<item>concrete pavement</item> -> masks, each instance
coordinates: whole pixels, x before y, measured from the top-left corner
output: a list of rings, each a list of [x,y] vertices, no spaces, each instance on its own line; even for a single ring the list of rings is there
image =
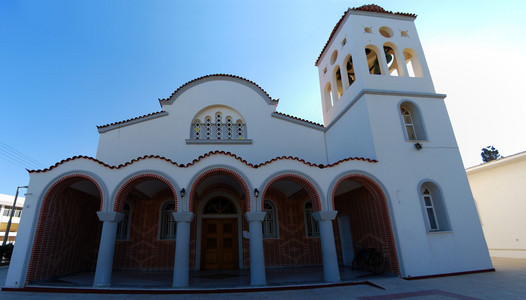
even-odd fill
[[[368,280],[384,288],[382,289],[366,285],[360,285],[312,289],[221,294],[170,294],[166,295],[124,294],[75,294],[20,292],[0,292],[0,300],[40,299],[139,299],[143,300],[150,299],[285,299],[289,300],[324,299],[359,299],[363,300],[384,299],[526,299],[526,259],[492,258],[496,272],[491,272],[416,280],[407,281],[399,278],[378,278]],[[0,283],[4,284],[7,271],[7,267],[0,267]]]

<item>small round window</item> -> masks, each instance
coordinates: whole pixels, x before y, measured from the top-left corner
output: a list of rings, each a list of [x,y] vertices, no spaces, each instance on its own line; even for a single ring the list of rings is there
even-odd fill
[[[338,51],[336,50],[334,50],[333,54],[332,52],[330,63],[333,64],[334,64],[338,56]]]
[[[383,27],[380,27],[379,31],[381,35],[387,38],[389,38],[393,36],[393,32],[392,29],[386,26],[381,26]]]

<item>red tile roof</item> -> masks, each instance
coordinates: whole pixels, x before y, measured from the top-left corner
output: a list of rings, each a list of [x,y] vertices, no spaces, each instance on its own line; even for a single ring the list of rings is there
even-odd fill
[[[141,116],[125,120],[112,123],[99,126],[96,127],[99,129],[115,125],[120,124],[126,123],[132,121],[145,118],[163,113],[165,111],[158,111],[160,112],[156,112]]]
[[[351,157],[343,159],[332,164],[325,165],[308,162],[298,157],[286,156],[277,157],[259,164],[253,164],[248,162],[235,154],[223,151],[215,150],[204,154],[195,159],[191,162],[186,164],[179,164],[168,158],[157,155],[148,155],[142,156],[120,165],[114,166],[107,164],[95,158],[87,156],[76,156],[63,160],[48,168],[40,170],[26,170],[30,173],[41,173],[49,171],[67,162],[79,159],[84,159],[92,161],[110,169],[119,169],[127,166],[139,161],[149,159],[160,159],[166,161],[171,164],[178,167],[183,168],[189,167],[200,161],[200,160],[213,155],[224,155],[232,157],[252,168],[258,168],[279,160],[294,160],[305,164],[312,167],[317,167],[321,169],[326,168],[333,167],[343,162],[354,160],[364,161],[377,164],[378,160],[361,157]]]
[[[328,40],[324,46],[315,63],[315,66],[317,66],[320,60],[322,55],[326,49],[329,43],[334,36],[340,25],[349,12],[353,10],[356,11],[364,11],[378,13],[405,16],[415,18],[418,16],[416,14],[408,13],[397,12],[393,13],[392,11],[387,11],[380,6],[373,4],[369,5],[364,5],[359,7],[349,8],[343,15],[334,27],[330,35]]]
[[[171,94],[170,97],[162,99],[158,99],[161,106],[164,102],[168,102],[175,94],[188,85],[200,80],[207,78],[214,77],[228,77],[238,79],[240,79],[249,83],[255,86],[259,89],[272,101],[276,102],[276,106],[279,100],[275,99],[272,99],[268,93],[256,83],[245,78],[239,76],[228,74],[209,74],[211,75],[206,75],[189,81],[182,85]]]
[[[321,124],[317,123],[304,119],[300,118],[290,115],[278,112],[272,112],[275,114],[283,116],[296,120],[300,121],[314,125],[321,127],[325,127]]]

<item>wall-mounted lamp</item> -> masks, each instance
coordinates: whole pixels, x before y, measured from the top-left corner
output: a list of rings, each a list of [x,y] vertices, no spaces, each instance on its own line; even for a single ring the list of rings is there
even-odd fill
[[[423,148],[422,144],[421,144],[417,142],[417,143],[414,144],[414,145],[417,150],[421,150]]]
[[[256,187],[254,190],[254,196],[257,198],[259,195],[259,191]]]
[[[180,190],[180,194],[181,198],[184,198],[185,194],[185,188],[183,188]]]

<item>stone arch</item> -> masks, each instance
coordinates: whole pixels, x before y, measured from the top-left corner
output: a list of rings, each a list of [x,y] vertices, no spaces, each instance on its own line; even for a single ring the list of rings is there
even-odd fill
[[[376,219],[368,221],[374,223],[374,228],[383,232],[381,235],[385,241],[384,250],[380,252],[386,257],[387,263],[387,271],[400,275],[400,269],[392,225],[386,196],[382,188],[378,183],[378,182],[369,176],[357,173],[347,173],[335,179],[331,185],[330,192],[329,190],[330,203],[329,203],[333,210],[336,210],[335,199],[336,190],[343,181],[350,180],[360,184],[370,196],[367,197],[377,203],[376,211],[370,212],[369,216],[373,215]]]
[[[179,211],[178,206],[178,194],[174,184],[169,180],[165,176],[151,172],[146,172],[137,175],[133,175],[125,179],[119,186],[118,192],[114,198],[115,200],[113,208],[114,212],[122,212],[124,201],[129,192],[133,189],[134,186],[145,181],[153,179],[158,180],[166,184],[170,189],[173,195],[175,203],[175,212]]]
[[[298,184],[302,186],[309,194],[313,204],[313,212],[321,211],[322,207],[320,194],[315,186],[312,182],[312,180],[307,179],[306,175],[302,175],[291,173],[286,173],[284,174],[278,175],[268,180],[264,187],[261,197],[261,199],[265,199],[266,194],[270,186],[275,182],[282,180],[288,180]],[[260,206],[261,211],[264,211],[264,201],[261,201],[261,208]]]
[[[250,211],[250,205],[251,193],[246,180],[237,172],[233,170],[228,169],[224,167],[214,167],[203,172],[194,178],[190,191],[188,205],[188,211],[192,211],[193,209],[196,191],[198,186],[206,179],[212,176],[217,175],[225,175],[233,179],[238,182],[241,186],[245,194],[246,208],[247,211]]]
[[[26,277],[26,284],[33,281],[69,274],[95,268],[97,258],[96,253],[91,253],[89,249],[93,248],[98,249],[98,239],[102,228],[95,212],[102,210],[105,195],[102,182],[89,175],[75,172],[68,174],[62,175],[52,182],[46,189],[40,205],[39,216]],[[75,193],[79,194],[78,190],[72,192],[66,190],[73,185],[86,180],[90,182],[96,187],[100,199],[98,203],[89,198],[97,197],[84,192],[82,198],[73,196],[76,201],[68,201],[66,193]],[[68,243],[64,244],[64,237],[68,237]],[[85,243],[93,243],[97,245],[89,245]],[[88,224],[84,223],[87,217]],[[83,226],[77,226],[80,222]],[[87,232],[91,238],[87,238]],[[74,212],[71,207],[76,208]]]

